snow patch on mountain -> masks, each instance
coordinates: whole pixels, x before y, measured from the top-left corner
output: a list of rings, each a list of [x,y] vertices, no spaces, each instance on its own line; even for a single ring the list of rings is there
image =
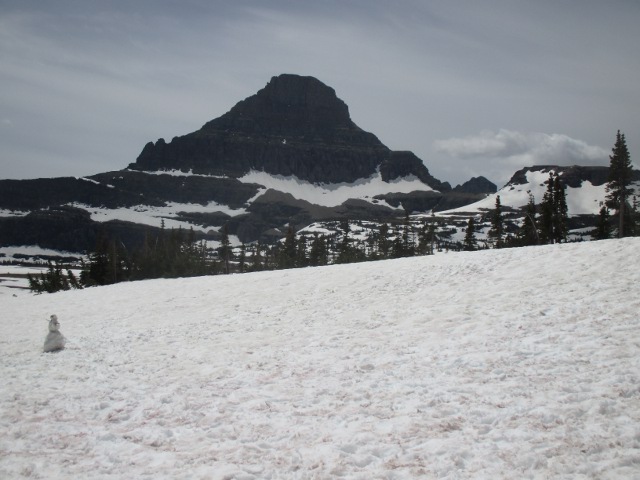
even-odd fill
[[[433,191],[433,189],[419,180],[414,175],[388,182],[383,181],[379,172],[365,179],[352,183],[326,184],[318,185],[290,176],[273,175],[268,173],[253,170],[239,179],[243,183],[259,184],[267,188],[291,194],[294,198],[318,205],[329,207],[338,206],[350,199],[361,199],[373,202],[373,196],[393,193],[410,193],[416,191]]]
[[[125,171],[148,174],[149,175],[166,175],[178,177],[189,177],[193,176],[202,177],[222,179],[230,178],[231,177],[220,175],[197,174],[191,169],[186,172],[176,169],[164,169],[149,171],[151,170],[141,170],[125,169]]]
[[[166,228],[179,228],[188,229],[194,226],[193,224],[176,218],[179,212],[192,213],[223,213],[233,217],[247,213],[245,209],[233,209],[225,205],[218,204],[217,202],[210,202],[205,205],[189,203],[182,203],[168,202],[165,206],[159,207],[155,206],[141,205],[133,207],[112,209],[95,207],[84,204],[76,203],[71,204],[71,206],[84,209],[90,213],[92,220],[99,222],[105,222],[113,220],[117,220],[131,222],[156,227],[160,227],[163,221]]]
[[[25,216],[30,212],[26,211],[12,210],[4,209],[0,209],[0,217],[20,217]]]

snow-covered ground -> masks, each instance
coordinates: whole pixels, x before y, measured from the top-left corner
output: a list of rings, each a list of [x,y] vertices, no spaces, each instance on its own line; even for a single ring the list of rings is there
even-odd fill
[[[360,264],[204,278],[148,281],[46,295],[0,293],[3,333],[0,339],[0,478],[332,479],[374,479],[439,478],[457,479],[640,478],[640,238],[619,240],[449,254]],[[56,313],[68,348],[58,354],[41,354],[49,316]]]

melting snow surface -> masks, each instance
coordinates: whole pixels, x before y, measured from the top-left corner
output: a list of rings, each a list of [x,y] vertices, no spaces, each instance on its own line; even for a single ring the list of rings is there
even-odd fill
[[[50,295],[0,294],[3,330],[0,340],[0,478],[324,479],[329,478],[364,479],[437,478],[455,479],[574,478],[628,479],[640,477],[640,260],[640,238],[451,254],[349,265],[227,276],[137,282]],[[68,347],[58,354],[41,354],[49,316],[56,313]]]
[[[392,193],[410,193],[414,191],[432,191],[431,188],[413,176],[407,177],[390,182],[383,182],[380,172],[366,179],[353,183],[329,184],[317,185],[298,179],[294,176],[285,177],[256,171],[252,171],[239,179],[243,183],[255,183],[273,189],[289,193],[297,199],[323,206],[331,207],[340,205],[349,199],[357,198],[371,200],[377,195]]]

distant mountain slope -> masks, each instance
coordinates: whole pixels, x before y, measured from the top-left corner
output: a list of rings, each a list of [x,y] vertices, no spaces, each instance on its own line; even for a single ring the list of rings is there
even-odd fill
[[[515,173],[507,184],[495,193],[477,202],[441,213],[470,212],[481,212],[495,208],[496,196],[500,195],[501,205],[515,209],[526,206],[529,200],[529,193],[533,194],[536,205],[541,202],[547,187],[546,182],[550,173],[558,174],[566,186],[566,192],[568,211],[569,215],[597,215],[606,196],[605,186],[607,182],[609,167],[589,166],[558,166],[544,165],[523,168]],[[640,171],[634,171],[635,190],[640,194]]]

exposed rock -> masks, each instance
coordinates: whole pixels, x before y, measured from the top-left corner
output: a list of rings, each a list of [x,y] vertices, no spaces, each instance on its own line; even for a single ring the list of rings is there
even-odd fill
[[[527,183],[526,174],[529,172],[537,172],[548,173],[552,171],[560,174],[563,181],[567,186],[574,188],[580,187],[584,181],[588,181],[595,186],[599,186],[608,182],[608,178],[609,166],[575,166],[537,165],[538,166],[526,167],[518,171],[512,176],[507,185],[521,185]],[[633,181],[640,181],[640,171],[634,169],[633,174]]]
[[[409,152],[392,152],[378,140],[376,136],[359,128],[350,118],[347,105],[337,97],[334,90],[313,77],[285,74],[273,78],[261,91],[235,105],[229,112],[207,123],[199,131],[175,138],[168,144],[162,139],[146,145],[135,163],[130,165],[130,169],[151,171],[164,170],[179,170],[192,173],[239,177],[252,170],[263,171],[275,175],[292,176],[316,184],[351,183],[370,176],[380,169],[385,180],[413,175],[437,190],[449,190],[450,186],[437,180],[431,176],[422,161]]]
[[[480,194],[491,194],[497,192],[497,186],[483,176],[473,177],[468,181],[463,184],[457,186],[452,190],[459,193]]]

